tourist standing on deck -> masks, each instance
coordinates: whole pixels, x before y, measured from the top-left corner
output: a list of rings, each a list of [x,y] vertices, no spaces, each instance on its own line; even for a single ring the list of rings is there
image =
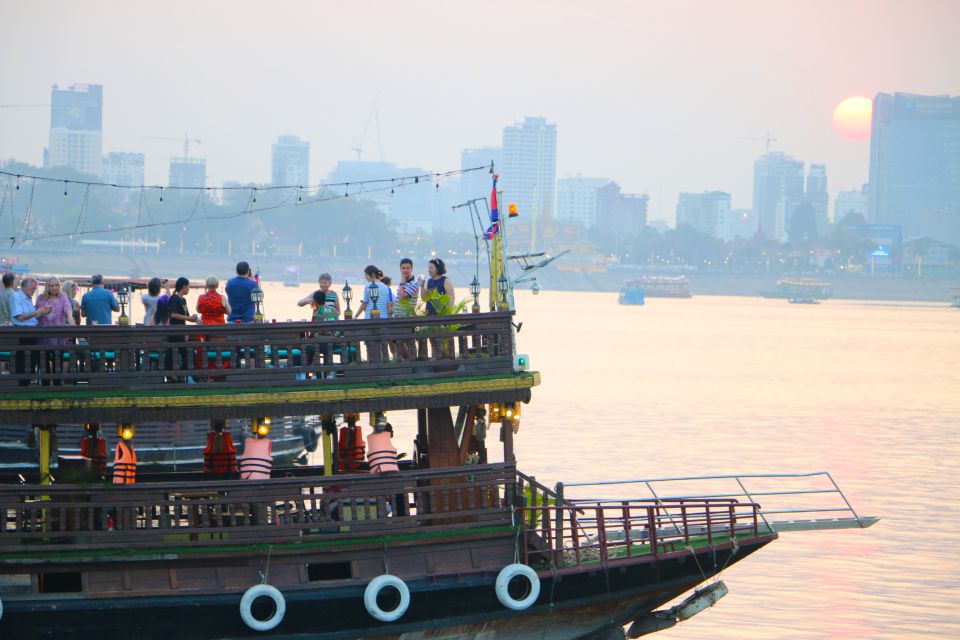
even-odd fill
[[[80,305],[82,317],[86,318],[86,325],[112,325],[112,312],[119,311],[119,305],[112,291],[106,290],[103,285],[103,275],[96,274],[91,277],[92,289],[83,295]]]
[[[388,318],[392,310],[392,305],[390,301],[391,296],[389,288],[380,281],[383,276],[383,272],[374,265],[368,265],[364,270],[364,276],[367,283],[373,283],[378,290],[378,296],[376,302],[371,306],[371,302],[369,298],[370,285],[365,286],[363,296],[361,303],[358,307],[355,317],[359,318],[366,310],[366,318],[371,318],[374,310],[379,311],[380,318]]]
[[[415,315],[415,307],[420,294],[421,283],[413,274],[413,261],[409,258],[403,258],[400,263],[400,281],[397,286],[396,297],[397,303],[394,309],[394,317],[405,317]]]
[[[141,301],[144,307],[145,312],[143,325],[151,326],[156,324],[156,314],[158,302],[160,297],[161,281],[158,277],[153,277],[148,283],[147,292],[141,294]]]
[[[46,279],[44,292],[36,296],[35,308],[48,307],[52,310],[46,315],[37,317],[39,327],[55,327],[74,326],[74,320],[71,302],[61,289],[61,281],[56,277],[52,276]],[[48,374],[56,371],[57,354],[59,350],[48,350],[46,354],[45,370]],[[62,346],[66,344],[66,338],[62,337],[42,338],[38,340],[38,344],[45,345]],[[62,384],[61,380],[56,382],[57,386]],[[44,381],[44,384],[49,384],[49,381]]]
[[[53,310],[49,307],[36,308],[32,301],[38,285],[37,279],[33,277],[26,277],[22,281],[20,290],[15,293],[11,299],[10,309],[12,325],[31,327],[38,325],[38,318],[47,315]],[[22,374],[27,373],[26,366],[26,352],[18,349],[15,354],[15,374]],[[39,353],[35,351],[30,351],[30,372],[31,374],[39,367]],[[24,346],[34,345],[38,344],[36,338],[20,338],[19,343]],[[28,386],[31,380],[23,379],[18,381],[19,386]]]
[[[11,272],[5,272],[2,277],[2,289],[0,289],[0,326],[11,324],[11,299],[17,290],[15,285],[16,275]]]
[[[327,273],[321,273],[318,279],[319,289],[298,301],[297,306],[301,307],[309,305],[313,306],[314,310],[312,320],[317,321],[335,320],[339,318],[340,314],[340,307],[338,294],[330,289],[332,282],[332,277]]]
[[[77,291],[78,287],[76,281],[68,280],[62,283],[62,291],[67,297],[71,305],[74,326],[79,326],[81,323],[81,311],[79,302],[76,299]]]
[[[259,286],[253,277],[252,271],[247,261],[240,261],[236,267],[236,276],[228,280],[225,289],[230,309],[227,321],[232,323],[237,322],[249,323],[254,321],[255,305],[252,299],[252,292]]]
[[[185,296],[189,293],[190,285],[187,277],[179,277],[176,282],[174,292],[167,303],[167,308],[169,312],[169,325],[174,326],[182,326],[189,322],[197,323],[199,319],[196,314],[190,314]],[[179,369],[187,369],[189,362],[186,349],[182,347],[179,351]],[[183,335],[173,335],[169,337],[169,342],[185,342],[187,338]],[[172,351],[168,351],[167,360],[167,369],[172,369]]]
[[[224,316],[231,313],[231,308],[228,300],[221,294],[217,290],[219,286],[219,280],[213,276],[209,276],[206,281],[206,291],[198,298],[197,305],[197,310],[200,314],[201,320],[201,324],[225,324]]]
[[[428,270],[429,278],[420,290],[426,301],[426,293],[430,291],[435,291],[439,294],[444,294],[448,296],[447,308],[453,308],[455,301],[455,295],[453,283],[446,275],[446,269],[444,261],[439,258],[434,258],[428,261]],[[437,315],[438,311],[431,302],[427,301],[426,306],[427,315]]]

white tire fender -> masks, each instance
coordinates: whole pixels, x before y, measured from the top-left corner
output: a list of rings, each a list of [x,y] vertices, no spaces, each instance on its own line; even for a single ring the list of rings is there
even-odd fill
[[[384,574],[373,579],[367,586],[364,593],[364,604],[367,611],[375,619],[385,622],[392,622],[397,620],[405,614],[410,604],[410,592],[406,584],[398,577],[388,574]],[[381,608],[377,601],[378,596],[383,589],[393,587],[400,593],[400,601],[397,607],[391,611],[386,611]]]
[[[240,612],[243,622],[251,629],[255,631],[268,631],[280,624],[284,617],[286,608],[285,598],[278,589],[270,585],[259,584],[249,588],[244,594],[240,603]],[[252,606],[255,600],[260,597],[267,597],[273,600],[275,606],[275,610],[272,616],[265,620],[259,620],[252,614]]]
[[[498,574],[495,585],[496,595],[501,604],[511,610],[520,611],[527,609],[538,599],[540,592],[540,579],[536,572],[526,564],[516,563],[505,566]],[[513,598],[509,592],[510,581],[518,577],[524,577],[529,582],[529,590],[524,598],[520,599]]]

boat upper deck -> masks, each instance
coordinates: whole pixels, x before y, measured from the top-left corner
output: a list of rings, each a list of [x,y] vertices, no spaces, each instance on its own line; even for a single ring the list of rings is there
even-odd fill
[[[0,327],[0,421],[43,424],[92,420],[131,421],[226,418],[260,415],[327,414],[347,412],[425,408],[488,402],[526,402],[540,377],[534,372],[515,372],[510,312],[352,321],[145,327],[94,326],[50,328]]]

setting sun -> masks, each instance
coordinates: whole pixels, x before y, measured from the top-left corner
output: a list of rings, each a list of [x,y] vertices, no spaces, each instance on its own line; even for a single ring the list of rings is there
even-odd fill
[[[862,140],[871,137],[872,101],[868,98],[856,96],[845,99],[836,106],[833,115],[833,122],[837,131],[843,138],[851,140]]]

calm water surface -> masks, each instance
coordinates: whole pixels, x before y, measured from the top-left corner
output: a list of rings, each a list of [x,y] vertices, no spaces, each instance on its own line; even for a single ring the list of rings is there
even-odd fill
[[[881,522],[866,530],[791,532],[722,575],[731,593],[714,608],[656,638],[943,638],[960,636],[955,607],[960,608],[958,429],[960,425],[960,311],[941,305],[829,301],[817,306],[789,305],[785,301],[726,297],[698,297],[688,300],[651,299],[642,307],[619,306],[613,294],[545,292],[541,297],[519,294],[519,351],[528,353],[543,382],[524,411],[516,446],[520,469],[544,482],[738,473],[830,471],[861,514],[881,516]],[[293,303],[311,289],[267,285],[267,315],[281,319],[309,317]],[[398,447],[408,450],[416,428],[410,416],[394,416]]]

